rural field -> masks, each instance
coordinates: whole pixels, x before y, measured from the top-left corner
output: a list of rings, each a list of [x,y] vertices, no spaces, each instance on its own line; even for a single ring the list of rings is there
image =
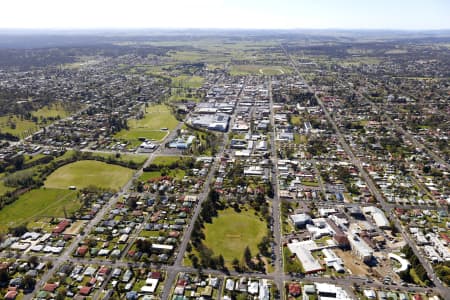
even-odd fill
[[[165,105],[154,105],[146,108],[146,113],[143,119],[137,120],[133,119],[128,121],[129,130],[122,130],[115,135],[115,138],[121,139],[130,142],[135,146],[140,144],[139,138],[143,138],[157,140],[162,140],[167,135],[168,131],[160,129],[165,128],[172,130],[177,126],[178,122],[172,114],[169,107]]]
[[[45,182],[45,188],[53,188],[66,189],[70,186],[75,186],[80,189],[90,186],[96,186],[100,188],[115,190],[119,190],[131,177],[133,173],[133,170],[123,167],[86,159],[85,161],[78,161],[64,166],[58,169],[48,176]]]
[[[75,212],[81,207],[81,203],[77,199],[77,191],[73,191],[65,189],[58,189],[42,188],[38,189],[32,190],[20,196],[19,199],[11,204],[4,207],[0,210],[0,232],[6,232],[8,228],[20,225],[42,217],[64,217],[64,208],[68,214]]]
[[[205,245],[213,251],[215,255],[223,254],[227,267],[231,267],[231,263],[234,258],[241,260],[243,256],[244,250],[248,246],[254,256],[258,252],[257,245],[266,234],[266,222],[257,217],[253,209],[247,208],[238,213],[233,208],[229,208],[219,211],[218,217],[214,218],[212,224],[204,223],[205,227],[204,231],[205,235]]]

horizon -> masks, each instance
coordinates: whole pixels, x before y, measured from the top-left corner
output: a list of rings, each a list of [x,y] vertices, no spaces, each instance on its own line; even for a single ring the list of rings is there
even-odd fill
[[[450,2],[443,0],[433,0],[425,2],[418,0],[381,1],[363,3],[356,0],[344,0],[340,1],[320,0],[313,2],[305,0],[280,0],[276,2],[269,0],[193,0],[189,1],[177,0],[156,1],[130,0],[125,4],[119,0],[99,0],[91,2],[87,0],[70,1],[44,0],[39,1],[19,0],[17,1],[4,3],[0,15],[0,30],[9,30],[147,30],[151,29],[162,30],[210,29],[239,30],[370,30],[435,31],[450,29],[450,20],[445,12],[450,11]]]

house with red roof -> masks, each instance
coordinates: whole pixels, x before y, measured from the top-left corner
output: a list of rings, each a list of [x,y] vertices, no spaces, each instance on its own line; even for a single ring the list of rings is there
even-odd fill
[[[52,233],[56,235],[60,234],[70,225],[70,221],[65,219],[66,220],[62,220],[53,230]]]
[[[78,256],[84,257],[88,251],[88,246],[84,245],[79,247],[78,247],[76,251],[75,255]]]
[[[89,295],[91,291],[91,287],[85,286],[81,288],[80,287],[79,294],[83,296],[87,296]]]
[[[12,290],[10,291],[9,291],[5,294],[4,299],[7,300],[13,300],[17,297],[18,293],[17,291]]]
[[[301,288],[300,284],[296,283],[291,283],[288,288],[290,296],[297,297],[301,295]]]
[[[52,293],[58,288],[58,284],[54,283],[46,283],[43,288],[44,291]]]

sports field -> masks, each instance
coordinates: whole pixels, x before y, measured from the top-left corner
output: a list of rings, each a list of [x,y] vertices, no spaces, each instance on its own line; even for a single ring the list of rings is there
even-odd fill
[[[230,74],[233,75],[242,75],[240,76],[249,75],[279,75],[288,74],[292,72],[292,69],[282,66],[274,66],[258,65],[254,65],[248,64],[250,65],[232,65],[230,70]]]
[[[213,251],[215,255],[222,254],[228,267],[231,267],[231,263],[234,258],[241,260],[243,256],[244,250],[248,246],[254,256],[258,252],[257,245],[266,234],[266,222],[261,220],[255,215],[255,211],[249,208],[238,213],[232,207],[219,212],[218,217],[213,219],[212,225],[206,222],[204,231],[205,235],[205,245]]]
[[[94,186],[114,190],[119,190],[131,177],[133,173],[133,170],[119,166],[91,160],[85,160],[68,164],[58,169],[48,176],[45,182],[45,188],[53,188],[66,189],[70,186],[76,186],[77,189],[81,189],[90,186]]]

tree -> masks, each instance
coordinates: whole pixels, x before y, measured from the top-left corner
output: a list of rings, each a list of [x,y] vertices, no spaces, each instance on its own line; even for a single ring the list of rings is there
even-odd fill
[[[27,232],[29,231],[25,225],[19,225],[19,226],[11,228],[9,228],[9,232],[14,236],[17,237],[21,236]]]
[[[29,256],[28,263],[34,267],[38,265],[39,261],[38,262],[38,257],[36,256],[31,256],[30,258]]]
[[[218,258],[218,263],[217,263],[219,267],[223,268],[225,267],[225,263],[224,258],[221,253]]]
[[[244,258],[246,263],[249,264],[251,262],[252,256],[251,252],[248,246],[247,246],[244,251]]]
[[[35,285],[35,281],[34,278],[28,275],[25,275],[23,281],[24,289],[27,290],[33,290]]]
[[[3,269],[1,270],[0,271],[0,286],[2,286],[2,284],[6,284],[8,283],[10,278],[9,279],[9,275],[7,269]]]
[[[61,287],[58,292],[56,296],[56,300],[64,300],[66,296],[67,292],[67,289],[65,287]]]
[[[233,258],[232,263],[233,268],[238,272],[240,272],[240,267],[239,260],[237,258]]]
[[[193,254],[192,253],[192,257],[190,257],[190,258],[192,262],[192,264],[194,268],[198,268],[199,266],[199,260],[197,256]]]

